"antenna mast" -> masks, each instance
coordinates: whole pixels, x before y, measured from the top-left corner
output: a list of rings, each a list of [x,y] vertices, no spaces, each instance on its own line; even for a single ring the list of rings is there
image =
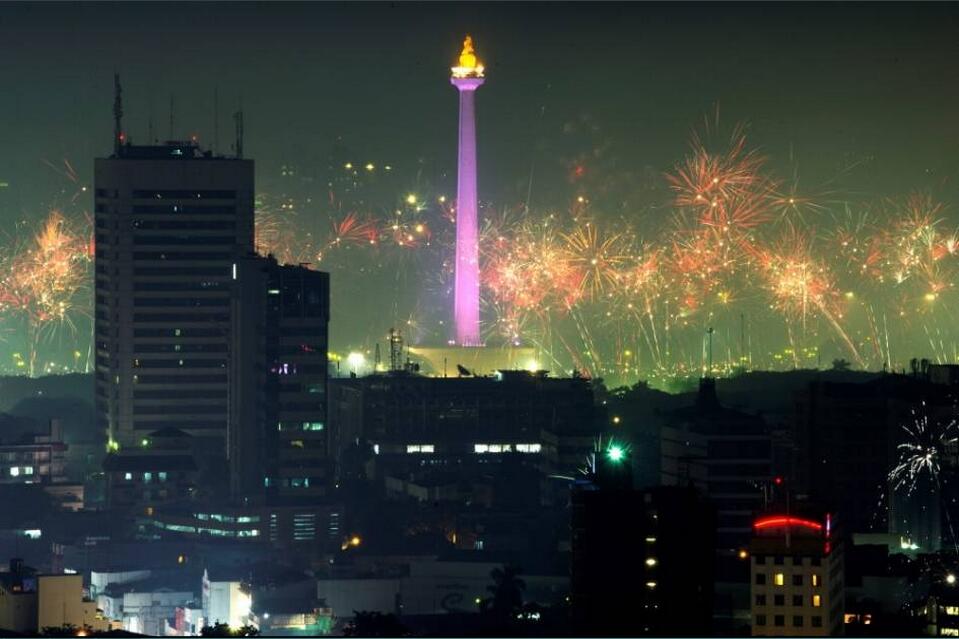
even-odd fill
[[[711,376],[713,368],[713,335],[714,331],[713,327],[709,327],[706,332],[707,332],[708,348],[708,362],[707,377]]]
[[[218,87],[214,88],[213,122],[214,128],[213,153],[216,154],[219,143],[218,120]]]
[[[243,158],[243,113],[242,108],[234,113],[234,117],[236,132],[236,136],[235,151],[237,160]]]
[[[403,369],[403,341],[400,332],[392,327],[389,332],[390,362],[390,371],[397,371]]]
[[[121,123],[123,114],[122,105],[122,91],[119,73],[115,72],[114,76],[115,94],[113,111],[115,127],[114,134],[114,153],[119,156],[123,136]]]

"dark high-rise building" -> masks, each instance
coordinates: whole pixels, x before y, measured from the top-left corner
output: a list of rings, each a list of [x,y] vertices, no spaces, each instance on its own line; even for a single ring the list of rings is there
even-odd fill
[[[238,262],[232,351],[244,355],[232,365],[232,423],[230,449],[232,492],[234,499],[277,505],[298,505],[315,503],[328,495],[331,479],[327,422],[327,377],[329,298],[329,274],[297,266],[281,266],[272,258],[252,257]]]
[[[694,487],[659,487],[642,490],[634,489],[629,470],[630,462],[623,449],[612,446],[598,456],[593,480],[574,483],[571,501],[571,606],[575,632],[597,636],[704,636],[710,633],[713,604],[714,533],[715,523],[712,507]]]
[[[218,157],[201,151],[195,144],[172,142],[156,146],[119,145],[113,156],[95,160],[96,283],[95,288],[96,398],[99,421],[107,433],[112,449],[139,445],[149,433],[166,428],[178,428],[215,453],[224,454],[228,422],[231,325],[230,318],[230,293],[238,261],[253,252],[254,166],[251,160]]]
[[[335,454],[343,461],[343,453],[358,441],[372,448],[377,475],[403,477],[426,471],[453,471],[462,475],[467,468],[491,470],[522,466],[535,469],[542,475],[576,475],[598,434],[597,410],[590,381],[582,378],[550,378],[544,372],[502,371],[491,377],[436,378],[398,371],[390,374],[335,380],[331,385],[331,420],[333,426]],[[350,472],[342,463],[340,471]]]

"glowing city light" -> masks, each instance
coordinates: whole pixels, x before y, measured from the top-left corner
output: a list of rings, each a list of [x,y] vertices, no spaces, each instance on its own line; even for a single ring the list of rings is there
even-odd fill
[[[606,454],[608,459],[613,462],[618,462],[622,461],[625,457],[625,450],[622,446],[616,445],[612,445],[607,449]]]
[[[773,516],[759,519],[754,522],[754,528],[758,530],[769,528],[788,527],[794,526],[807,528],[818,531],[823,529],[822,524],[818,522],[801,518],[786,516]]]

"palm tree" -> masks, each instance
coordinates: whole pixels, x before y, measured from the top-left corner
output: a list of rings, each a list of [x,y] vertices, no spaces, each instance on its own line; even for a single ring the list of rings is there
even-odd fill
[[[523,593],[525,589],[525,582],[519,577],[520,571],[517,566],[507,564],[500,568],[493,569],[490,574],[494,583],[486,588],[492,595],[482,602],[482,610],[501,620],[512,620],[523,608]]]

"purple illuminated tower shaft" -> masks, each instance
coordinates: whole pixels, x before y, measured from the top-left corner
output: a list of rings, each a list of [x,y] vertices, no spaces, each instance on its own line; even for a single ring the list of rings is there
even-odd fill
[[[456,251],[454,307],[455,341],[459,346],[481,346],[479,300],[479,266],[475,110],[474,96],[477,88],[483,84],[483,78],[477,77],[454,78],[450,81],[459,91],[459,124],[458,171],[456,217]]]

